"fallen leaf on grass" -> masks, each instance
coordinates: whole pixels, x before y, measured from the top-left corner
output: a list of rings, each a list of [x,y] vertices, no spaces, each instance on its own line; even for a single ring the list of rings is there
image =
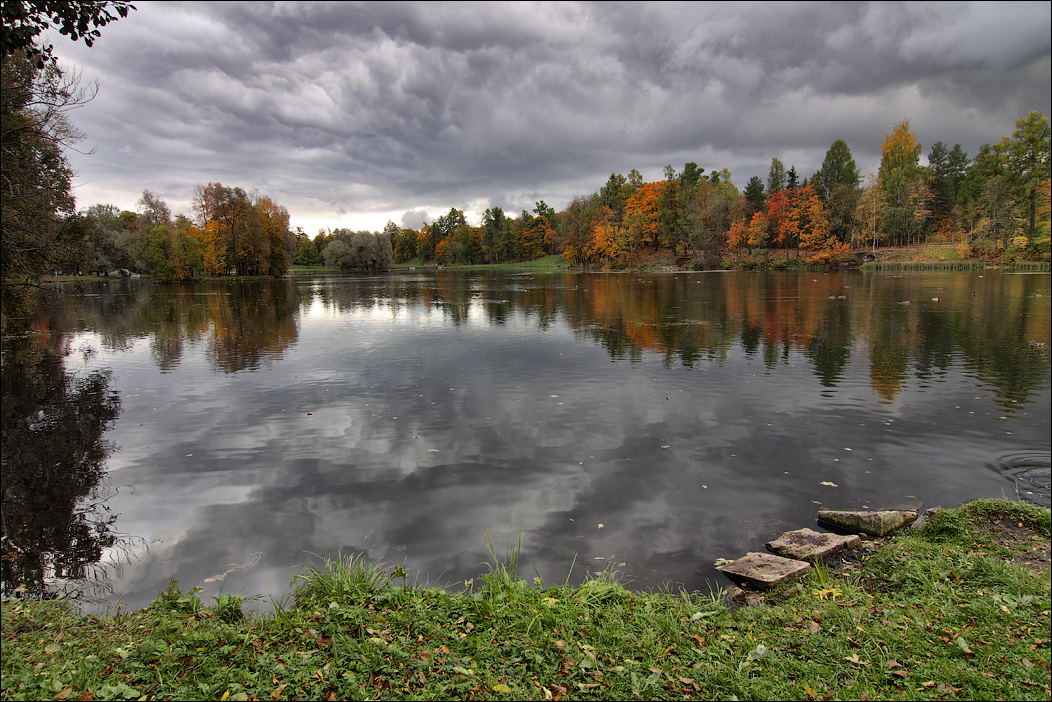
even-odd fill
[[[63,700],[69,697],[72,693],[72,689],[67,687],[61,690],[61,691],[57,693],[53,699],[59,700]]]
[[[495,692],[507,694],[512,692],[512,689],[507,685],[503,683],[499,683],[490,688]]]
[[[683,677],[678,677],[679,681],[684,684],[689,685],[693,687],[695,691],[700,691],[700,686],[696,682],[689,678]]]
[[[930,688],[935,686],[937,684],[933,681],[927,681],[921,683],[921,686],[925,688]]]
[[[275,700],[281,699],[282,697],[283,690],[287,687],[288,683],[282,683],[270,693],[270,699]]]

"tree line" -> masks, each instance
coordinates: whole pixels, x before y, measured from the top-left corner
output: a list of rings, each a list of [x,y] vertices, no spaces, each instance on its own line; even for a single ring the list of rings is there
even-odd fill
[[[947,243],[957,246],[962,257],[995,260],[1050,260],[1049,121],[1043,113],[1033,112],[1017,121],[1015,131],[994,144],[984,144],[973,158],[960,145],[932,144],[925,165],[921,164],[922,146],[907,119],[896,124],[882,140],[880,170],[863,180],[847,142],[834,140],[817,172],[801,179],[795,168],[773,157],[766,181],[755,175],[739,190],[727,169],[707,171],[690,161],[679,171],[669,164],[661,181],[645,182],[637,170],[613,174],[599,190],[587,196],[575,195],[559,213],[542,200],[516,217],[495,206],[484,210],[480,225],[469,224],[463,211],[455,208],[415,231],[390,223],[374,235],[390,245],[394,263],[476,264],[531,260],[559,253],[574,267],[636,266],[653,254],[666,254],[699,269],[769,262],[776,251],[813,265],[837,262],[842,255],[862,248]],[[312,239],[300,232],[294,261],[303,265],[345,261],[344,245],[338,247],[339,255],[326,256],[326,246],[351,234],[322,231]]]
[[[172,215],[168,205],[156,194],[146,190],[139,199],[137,213],[107,204],[96,204],[72,216],[66,225],[80,228],[79,246],[69,248],[61,262],[60,270],[104,273],[117,269],[149,273],[160,280],[179,281],[209,276],[240,275],[284,275],[295,252],[295,235],[289,230],[289,212],[269,197],[213,182],[192,190],[192,218],[182,214]]]

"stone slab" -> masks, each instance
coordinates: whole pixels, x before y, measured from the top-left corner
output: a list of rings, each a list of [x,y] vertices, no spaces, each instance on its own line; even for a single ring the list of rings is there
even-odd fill
[[[934,508],[930,508],[919,514],[917,518],[910,526],[911,531],[918,531],[922,529],[933,516],[942,510],[942,508],[936,507]]]
[[[767,548],[780,556],[797,560],[814,562],[826,560],[847,550],[858,548],[861,542],[860,538],[857,534],[843,535],[817,532],[808,528],[804,528],[793,531],[786,532],[776,539],[766,544]]]
[[[784,582],[810,568],[808,563],[797,560],[785,558],[767,553],[749,552],[744,556],[728,564],[716,568],[737,583],[743,583],[757,589],[766,590],[777,584]]]
[[[866,510],[852,511],[830,510],[818,510],[818,521],[850,532],[867,534],[872,536],[881,537],[910,524],[917,518],[917,510],[913,509],[889,510],[870,511]]]

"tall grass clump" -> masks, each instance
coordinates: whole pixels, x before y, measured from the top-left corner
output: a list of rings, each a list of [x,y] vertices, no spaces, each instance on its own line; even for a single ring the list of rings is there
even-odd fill
[[[321,558],[316,554],[310,553],[305,565],[307,572],[292,576],[297,601],[328,600],[340,603],[351,603],[369,600],[390,587],[391,573],[382,561],[372,561],[363,553],[345,556],[340,551],[335,558]]]

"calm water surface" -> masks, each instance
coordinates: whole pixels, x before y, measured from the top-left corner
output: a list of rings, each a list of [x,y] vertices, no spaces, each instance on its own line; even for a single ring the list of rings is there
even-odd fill
[[[554,584],[612,567],[639,589],[671,585],[695,591],[723,584],[713,562],[758,549],[785,529],[813,526],[816,509],[953,506],[978,497],[1021,497],[1048,506],[1050,453],[1050,275],[1000,273],[807,273],[591,274],[413,271],[373,277],[300,276],[284,281],[166,286],[136,280],[64,289],[44,296],[39,314],[3,338],[4,591],[78,588],[102,607],[120,597],[130,609],[145,606],[174,578],[183,589],[204,586],[203,601],[218,592],[283,596],[308,554],[358,553],[404,566],[416,582],[456,587],[486,571],[489,538],[499,556],[520,549],[520,576]]]

